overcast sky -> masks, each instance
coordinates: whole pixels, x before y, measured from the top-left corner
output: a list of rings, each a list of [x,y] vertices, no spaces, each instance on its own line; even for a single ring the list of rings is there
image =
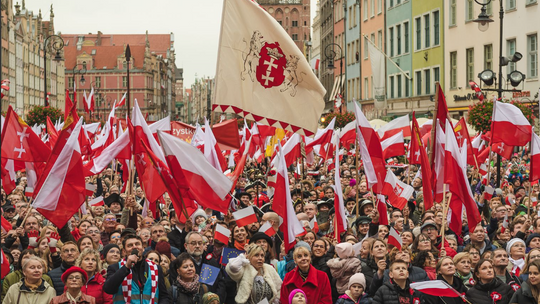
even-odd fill
[[[53,4],[55,17],[55,30],[67,34],[97,33],[98,30],[106,34],[144,34],[147,29],[152,34],[175,33],[176,66],[184,68],[184,87],[189,87],[194,81],[195,77],[208,76],[213,77],[215,73],[223,0],[156,0],[152,1],[130,0],[95,0],[91,1],[71,0],[26,0],[26,9],[33,10],[35,15],[41,9],[44,20],[49,20],[50,14],[50,5]],[[316,0],[312,0],[312,17],[314,16]],[[22,3],[22,0],[13,0],[17,2]]]

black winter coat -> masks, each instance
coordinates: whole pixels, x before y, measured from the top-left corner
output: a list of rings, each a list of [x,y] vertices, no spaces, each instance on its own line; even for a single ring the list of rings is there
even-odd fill
[[[483,284],[480,282],[476,282],[476,284],[466,292],[466,297],[471,303],[478,304],[493,304],[494,302],[492,298],[496,293],[500,295],[501,299],[496,302],[496,304],[508,304],[514,293],[513,289],[509,286],[503,283],[500,279],[496,278],[489,283]]]
[[[409,281],[407,280],[406,288],[402,289],[396,284],[392,282],[387,282],[382,285],[377,291],[373,299],[372,304],[400,304],[399,298],[400,296],[409,298],[409,303],[413,304],[418,303],[418,304],[423,303],[423,296],[420,292],[413,290],[411,295],[411,290],[409,286]]]
[[[523,282],[520,289],[515,292],[510,302],[510,303],[527,304],[535,304],[539,303],[534,299],[529,283],[530,282]]]
[[[424,299],[426,304],[437,304],[441,303],[452,304],[464,304],[464,302],[461,298],[457,297],[442,297],[438,296],[424,295]],[[450,284],[455,290],[461,294],[466,293],[467,289],[459,278],[455,277],[454,276],[452,284]],[[441,280],[447,283],[448,283],[442,276],[438,275],[436,280]]]
[[[361,271],[364,275],[366,280],[366,288],[369,289],[372,283],[372,281],[378,269],[377,265],[376,264],[373,259],[369,258],[367,259],[360,259],[361,261]],[[370,296],[373,296],[375,294],[370,293]]]
[[[69,268],[72,266],[65,264],[63,261],[60,266],[56,268],[49,271],[48,274],[52,281],[54,285],[53,287],[54,287],[56,291],[56,295],[59,296],[63,294],[64,292],[64,286],[65,286],[62,280],[61,279],[62,274]]]
[[[183,286],[182,286],[176,282],[169,289],[169,294],[172,299],[171,303],[184,304],[201,304],[203,295],[208,291],[208,286],[201,283],[198,292],[192,293],[186,291]],[[172,298],[176,295],[176,299]],[[176,289],[174,293],[173,289]]]

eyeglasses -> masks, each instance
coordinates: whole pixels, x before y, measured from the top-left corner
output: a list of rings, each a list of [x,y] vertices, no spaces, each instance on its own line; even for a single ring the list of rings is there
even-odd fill
[[[69,280],[73,280],[71,281],[77,280],[81,280],[82,278],[82,276],[70,276],[66,279]]]
[[[105,221],[116,221],[116,218],[107,218],[105,219],[103,220]]]
[[[196,245],[201,246],[203,245],[203,242],[201,241],[199,242],[190,242],[189,244],[192,246],[198,246]]]
[[[432,231],[436,231],[436,229],[432,227],[428,227],[424,229],[424,231],[431,232]]]
[[[86,233],[89,234],[98,234],[101,233],[97,230],[87,230]]]

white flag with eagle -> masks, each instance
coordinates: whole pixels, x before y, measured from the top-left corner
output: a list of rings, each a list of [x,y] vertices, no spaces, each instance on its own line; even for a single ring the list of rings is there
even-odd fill
[[[324,107],[324,96],[326,91],[312,71],[310,65],[298,47],[279,23],[253,0],[224,0],[223,13],[216,74],[216,85],[213,103],[213,111],[234,113],[261,124],[273,126],[308,136],[314,134]]]

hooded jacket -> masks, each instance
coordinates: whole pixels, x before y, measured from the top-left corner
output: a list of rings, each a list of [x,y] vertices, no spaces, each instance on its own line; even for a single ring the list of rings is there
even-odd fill
[[[476,282],[476,284],[466,292],[466,296],[468,300],[472,303],[479,304],[493,304],[494,302],[493,297],[498,297],[501,299],[496,301],[496,304],[508,304],[514,293],[513,289],[507,285],[497,278],[494,278],[490,283],[484,284],[481,282]]]
[[[529,304],[537,304],[539,300],[535,300],[533,296],[529,282],[524,282],[521,286],[521,288],[515,292],[510,302],[510,303]]]

